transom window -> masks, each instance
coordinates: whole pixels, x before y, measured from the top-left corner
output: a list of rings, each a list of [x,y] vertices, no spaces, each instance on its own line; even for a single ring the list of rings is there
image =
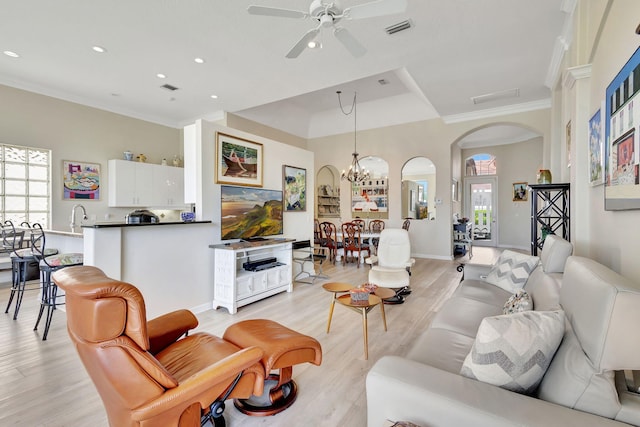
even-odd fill
[[[465,168],[466,172],[465,173],[466,176],[491,175],[496,175],[496,160],[495,156],[488,154],[476,154],[466,159]]]
[[[31,224],[40,223],[44,228],[48,228],[50,221],[50,167],[51,151],[49,150],[0,144],[0,213],[3,221],[10,220],[16,225],[26,221]]]

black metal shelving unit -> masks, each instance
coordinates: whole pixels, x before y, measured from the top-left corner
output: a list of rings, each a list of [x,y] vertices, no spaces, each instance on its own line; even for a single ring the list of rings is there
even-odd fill
[[[529,185],[531,192],[531,255],[538,255],[538,250],[542,248],[544,240],[547,234],[554,234],[563,237],[565,240],[570,241],[570,196],[569,198],[570,187],[570,183],[560,183],[556,184],[535,184]]]

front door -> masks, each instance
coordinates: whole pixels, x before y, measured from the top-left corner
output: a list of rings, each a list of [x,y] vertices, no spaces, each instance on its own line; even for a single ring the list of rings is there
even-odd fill
[[[496,177],[470,177],[465,179],[465,214],[470,220],[473,225],[472,235],[473,237],[473,244],[479,246],[497,246],[497,211],[496,207],[497,185],[497,181]]]

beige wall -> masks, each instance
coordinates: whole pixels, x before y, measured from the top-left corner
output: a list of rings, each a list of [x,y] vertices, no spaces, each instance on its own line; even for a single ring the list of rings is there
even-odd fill
[[[150,163],[160,163],[163,158],[172,159],[175,154],[183,156],[181,130],[147,122],[57,99],[0,85],[0,143],[48,149],[52,150],[52,229],[68,230],[72,206],[78,201],[62,201],[62,160],[71,160],[97,163],[101,164],[101,184],[100,201],[82,201],[89,215],[99,220],[122,220],[131,209],[120,209],[108,208],[107,197],[107,182],[108,178],[107,161],[114,158],[122,158],[123,151],[130,150],[136,154],[143,153],[147,156]]]
[[[572,186],[572,240],[576,246],[576,253],[591,257],[628,277],[637,279],[640,275],[640,264],[637,260],[638,246],[640,239],[640,228],[636,225],[640,217],[640,210],[616,211],[604,211],[604,186],[589,187],[587,162],[588,156],[586,126],[591,115],[599,108],[605,94],[606,87],[639,46],[640,38],[635,32],[640,14],[640,2],[636,0],[618,0],[614,1],[596,0],[578,2],[575,19],[576,28],[571,49],[567,54],[565,62],[565,77],[575,71],[574,67],[591,66],[590,73],[572,83],[571,79],[564,78],[562,90],[555,90],[554,115],[563,118],[556,125],[556,132],[560,134],[558,127],[570,120],[576,124],[572,147],[572,166],[564,172],[570,179]],[[565,148],[561,139],[555,139],[554,144],[562,152]]]
[[[452,255],[451,225],[453,212],[460,212],[460,204],[451,202],[451,177],[460,175],[460,160],[455,143],[467,134],[494,124],[511,124],[525,127],[542,135],[542,140],[549,140],[551,128],[550,110],[547,109],[508,115],[495,118],[481,119],[458,123],[448,124],[439,119],[411,123],[383,128],[358,131],[358,150],[361,156],[375,155],[384,158],[389,164],[389,215],[388,226],[401,227],[401,170],[404,163],[412,157],[423,156],[432,160],[436,167],[436,187],[434,197],[443,200],[442,205],[436,206],[437,212],[435,221],[413,221],[410,227],[413,256],[450,259]],[[353,148],[353,133],[311,139],[307,147],[315,153],[315,166],[316,170],[325,165],[333,165],[340,171],[348,166]],[[348,183],[342,181],[341,186],[341,211],[343,220],[349,219]],[[534,177],[540,162],[538,161],[529,173]],[[455,172],[451,169],[454,162],[457,166]]]
[[[536,183],[536,173],[542,163],[543,142],[541,137],[527,141],[513,144],[492,146],[483,148],[465,149],[461,153],[463,162],[474,154],[486,153],[496,157],[496,171],[498,192],[497,196],[498,246],[503,247],[517,248],[525,250],[530,250],[530,202],[513,202],[513,183],[518,182]]]

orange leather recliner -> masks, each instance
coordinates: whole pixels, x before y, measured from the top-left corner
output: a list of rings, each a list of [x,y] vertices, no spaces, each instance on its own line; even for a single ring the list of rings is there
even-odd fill
[[[138,289],[130,284],[109,278],[99,268],[88,266],[66,267],[54,273],[53,280],[66,294],[68,332],[103,401],[111,426],[200,426],[202,417],[211,417],[216,426],[224,426],[224,401],[228,398],[245,398],[263,393],[264,369],[260,362],[264,352],[258,347],[241,348],[216,336],[201,332],[179,338],[198,325],[198,321],[189,310],[181,310],[169,313],[147,322],[144,300]]]

